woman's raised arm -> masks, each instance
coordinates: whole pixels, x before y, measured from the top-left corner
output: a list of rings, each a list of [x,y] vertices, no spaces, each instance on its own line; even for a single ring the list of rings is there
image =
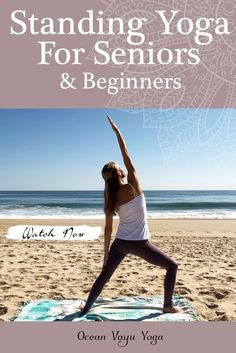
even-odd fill
[[[135,167],[129,155],[126,144],[122,135],[119,129],[114,122],[108,115],[107,117],[108,119],[112,128],[116,134],[120,148],[122,154],[123,160],[128,172],[128,182],[135,184],[135,186],[139,192],[143,192],[142,191],[137,175]]]

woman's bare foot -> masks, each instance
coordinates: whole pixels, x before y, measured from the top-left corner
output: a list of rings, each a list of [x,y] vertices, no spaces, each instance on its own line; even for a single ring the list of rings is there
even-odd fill
[[[82,311],[84,309],[85,305],[86,304],[81,304],[79,307],[80,310]]]
[[[85,308],[85,304],[81,304],[79,307],[80,310],[79,315],[80,317],[86,315],[89,310],[86,310]]]
[[[171,306],[173,307],[164,307],[163,309],[163,313],[180,313],[184,311],[181,309],[182,308]]]

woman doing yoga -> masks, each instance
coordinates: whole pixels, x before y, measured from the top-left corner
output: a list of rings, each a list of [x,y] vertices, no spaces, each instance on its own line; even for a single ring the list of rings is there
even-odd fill
[[[130,157],[124,140],[119,129],[110,117],[108,117],[109,122],[117,137],[124,163],[127,169],[128,175],[116,162],[111,162],[105,165],[102,170],[102,176],[105,182],[104,199],[105,224],[104,241],[104,259],[102,271],[93,284],[85,305],[80,306],[81,312],[81,316],[87,313],[107,282],[126,255],[130,253],[140,257],[152,264],[157,265],[165,269],[166,273],[164,281],[164,302],[163,313],[175,313],[180,311],[180,309],[172,305],[172,297],[176,280],[177,264],[170,258],[149,241],[150,237],[147,222],[146,201],[134,166]],[[111,239],[112,230],[113,216],[117,212],[120,220],[115,239],[112,244],[109,252],[109,247]],[[128,183],[124,182],[127,175]]]

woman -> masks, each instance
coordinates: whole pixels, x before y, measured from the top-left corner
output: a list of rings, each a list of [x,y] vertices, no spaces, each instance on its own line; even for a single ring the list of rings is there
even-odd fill
[[[152,264],[160,266],[166,270],[166,274],[164,282],[164,302],[163,313],[175,313],[181,311],[172,305],[172,297],[175,284],[177,268],[177,264],[149,241],[150,236],[147,223],[145,198],[140,185],[135,168],[128,153],[126,145],[122,136],[118,128],[110,117],[108,117],[109,122],[117,137],[125,165],[128,171],[127,179],[129,183],[125,183],[126,172],[116,163],[112,162],[105,165],[102,170],[102,176],[105,180],[104,201],[105,222],[104,245],[104,257],[103,268],[100,274],[94,283],[85,305],[80,306],[81,316],[87,313],[107,282],[123,259],[129,253],[139,256]],[[112,230],[113,216],[117,212],[120,219],[115,241],[114,239],[109,252],[109,247],[111,239]]]

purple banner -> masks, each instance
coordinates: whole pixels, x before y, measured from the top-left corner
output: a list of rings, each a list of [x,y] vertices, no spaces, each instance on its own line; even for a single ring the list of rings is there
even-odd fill
[[[0,38],[2,47],[1,62],[1,74],[2,90],[0,100],[0,107],[5,108],[13,107],[52,108],[88,108],[110,107],[119,108],[232,108],[236,108],[235,77],[235,3],[231,1],[193,1],[116,1],[98,1],[90,0],[78,3],[74,0],[59,3],[54,1],[18,1],[3,1],[0,17]]]

